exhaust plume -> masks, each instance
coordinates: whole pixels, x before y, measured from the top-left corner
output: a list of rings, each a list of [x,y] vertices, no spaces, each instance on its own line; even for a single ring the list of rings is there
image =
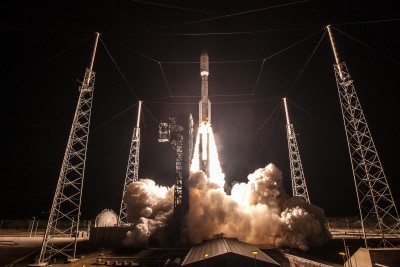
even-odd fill
[[[308,203],[300,197],[291,197],[284,191],[282,183],[282,173],[275,165],[269,164],[265,168],[261,168],[248,175],[248,183],[237,183],[232,186],[231,194],[227,194],[222,187],[225,183],[218,183],[211,178],[206,177],[203,171],[192,172],[187,184],[189,189],[189,210],[187,215],[188,235],[191,242],[196,243],[222,234],[229,237],[235,237],[244,242],[255,244],[261,244],[273,247],[288,247],[306,250],[311,246],[322,245],[331,236],[324,226],[325,219],[324,211],[318,207]],[[173,187],[158,186],[152,179],[142,179],[128,186],[124,199],[127,204],[128,222],[133,223],[133,228],[127,234],[124,244],[128,246],[144,246],[149,238],[161,245],[168,245],[168,227],[172,226],[173,204]]]
[[[325,219],[323,210],[313,205],[309,204],[301,198],[288,196],[282,186],[282,172],[271,163],[264,168],[261,168],[249,175],[247,183],[238,183],[233,186],[230,196],[223,189],[209,180],[202,171],[192,173],[189,179],[189,202],[188,225],[189,238],[194,244],[221,234],[230,237],[235,237],[242,241],[254,244],[262,244],[277,247],[291,247],[306,250],[311,246],[323,244],[329,237],[329,233],[324,226]]]

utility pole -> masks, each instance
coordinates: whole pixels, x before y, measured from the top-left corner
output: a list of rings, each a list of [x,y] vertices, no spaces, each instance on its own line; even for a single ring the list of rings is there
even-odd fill
[[[298,196],[303,198],[306,202],[310,203],[308,192],[305,179],[302,165],[299,150],[297,143],[296,136],[294,129],[293,124],[290,123],[288,110],[287,105],[286,98],[283,98],[284,105],[286,117],[286,126],[288,145],[290,165],[292,184],[292,188],[293,196]]]
[[[373,232],[378,231],[380,236],[380,242],[379,247],[393,247],[388,238],[389,236],[399,238],[400,236],[400,222],[399,215],[394,201],[383,169],[365,117],[355,89],[353,81],[348,70],[345,62],[341,61],[335,44],[330,25],[327,27],[335,59],[334,67],[340,103],[351,162],[358,203],[361,220],[361,224],[366,248],[368,248],[367,241],[369,237],[366,228],[370,228]]]
[[[40,254],[36,262],[38,266],[50,261],[55,255],[60,254],[65,256],[69,260],[74,260],[76,255],[76,248],[79,225],[82,194],[85,169],[87,148],[94,86],[95,71],[93,73],[93,66],[99,37],[99,33],[95,33],[95,42],[89,68],[86,69],[83,82],[79,89],[80,92],[76,109],[70,132],[68,141],[61,168],[51,209],[48,222],[41,249]],[[64,238],[69,241],[61,245],[57,245],[55,241],[59,238]]]
[[[140,125],[141,111],[142,101],[139,101],[137,119],[136,127],[134,128],[132,138],[130,150],[128,163],[122,197],[119,215],[118,223],[121,225],[128,225],[127,216],[127,205],[124,201],[124,199],[127,187],[133,182],[138,181],[139,165],[140,145]]]

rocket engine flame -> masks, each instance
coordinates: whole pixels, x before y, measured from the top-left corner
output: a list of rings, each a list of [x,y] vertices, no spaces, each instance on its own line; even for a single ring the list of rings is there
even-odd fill
[[[205,161],[209,163],[209,177],[207,177],[211,182],[217,184],[219,187],[224,188],[225,182],[225,176],[221,168],[219,160],[218,153],[212,129],[211,125],[208,123],[204,123],[199,126],[199,128],[194,149],[194,153],[190,169],[191,173],[197,172],[201,170],[200,166],[200,162]],[[200,151],[200,144],[201,146],[201,154]]]

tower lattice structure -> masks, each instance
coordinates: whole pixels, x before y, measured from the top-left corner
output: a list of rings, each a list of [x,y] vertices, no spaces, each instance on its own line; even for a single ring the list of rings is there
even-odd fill
[[[118,221],[120,225],[128,225],[127,214],[127,205],[124,200],[127,188],[132,182],[138,181],[139,168],[140,142],[140,123],[141,109],[142,101],[139,101],[138,113],[136,126],[133,130],[133,132],[130,149],[127,169],[125,179],[122,197],[119,215],[119,219]]]
[[[396,206],[380,160],[370,131],[355,89],[354,84],[345,62],[341,62],[339,58],[331,30],[330,26],[327,26],[336,62],[334,66],[335,74],[342,113],[352,168],[361,221],[362,230],[366,248],[368,248],[368,239],[375,235],[379,236],[380,241],[379,247],[389,247],[393,246],[389,239],[400,237],[400,223],[399,214]]]
[[[298,196],[304,198],[306,202],[310,203],[306,182],[300,156],[299,149],[297,144],[296,135],[294,129],[293,124],[290,123],[287,105],[286,98],[283,98],[285,110],[287,124],[286,125],[287,136],[290,166],[292,185],[293,196]]]
[[[99,36],[96,32],[96,38],[92,57],[90,67],[86,69],[84,80],[80,88],[80,93],[72,125],[57,184],[55,193],[50,212],[49,218],[42,245],[39,257],[37,259],[37,263],[49,262],[55,255],[59,254],[63,255],[68,259],[75,259],[77,240],[79,232],[80,214],[87,148],[94,86],[95,74],[92,70]],[[63,242],[60,243],[61,237]]]
[[[174,217],[176,228],[178,231],[176,234],[179,239],[184,227],[183,200],[183,136],[183,132],[184,128],[178,124],[178,121],[176,117],[170,117],[168,123],[164,122],[160,123],[159,128],[159,142],[169,142],[175,152],[176,156],[175,169],[174,192]]]

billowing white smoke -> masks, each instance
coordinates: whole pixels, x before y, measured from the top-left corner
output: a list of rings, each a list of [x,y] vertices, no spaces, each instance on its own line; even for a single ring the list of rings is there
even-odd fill
[[[152,239],[157,239],[160,244],[166,244],[167,240],[164,229],[170,221],[173,213],[173,188],[170,188],[156,185],[154,181],[149,179],[142,179],[138,181],[131,183],[127,188],[124,196],[124,200],[127,205],[127,221],[134,224],[133,229],[127,233],[127,237],[124,241],[125,245],[130,246],[143,246],[148,240],[150,234]]]
[[[230,237],[235,237],[242,241],[255,244],[262,244],[281,247],[293,247],[307,250],[309,246],[322,245],[330,236],[323,224],[325,219],[323,210],[307,203],[303,199],[296,197],[289,197],[285,192],[282,186],[282,172],[271,163],[264,168],[260,168],[248,176],[248,182],[236,184],[232,187],[231,195],[226,194],[223,188],[209,181],[202,171],[193,173],[189,179],[189,204],[188,223],[189,237],[192,242],[196,243],[220,234]]]
[[[202,171],[192,173],[188,181],[189,192],[188,233],[191,242],[196,243],[222,233],[228,237],[235,237],[244,242],[281,247],[293,247],[305,250],[309,247],[322,244],[328,239],[329,235],[323,224],[325,219],[323,210],[307,203],[301,198],[288,196],[283,189],[281,171],[271,163],[264,168],[261,168],[249,175],[247,183],[238,183],[233,186],[229,196],[219,185],[206,177]],[[161,244],[167,244],[167,232],[166,228],[172,220],[173,208],[173,188],[164,187],[156,185],[154,181],[149,179],[143,179],[129,185],[124,199],[127,204],[128,221],[134,224],[132,230],[127,233],[127,237],[124,241],[125,245],[144,246],[149,238],[148,233]]]

